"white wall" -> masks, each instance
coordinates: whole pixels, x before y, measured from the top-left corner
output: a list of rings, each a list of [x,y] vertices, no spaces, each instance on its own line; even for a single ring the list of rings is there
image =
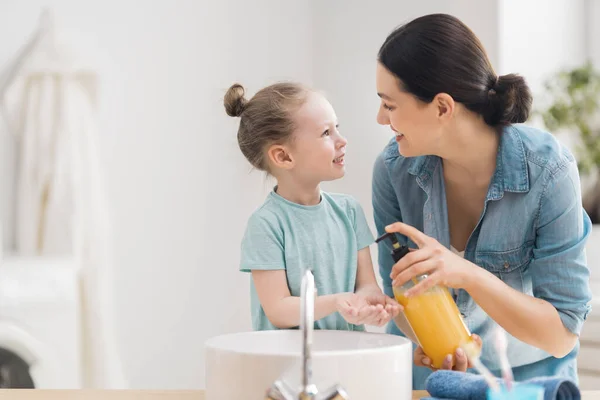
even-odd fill
[[[537,102],[542,104],[543,100],[539,95],[543,88],[543,83],[548,77],[559,69],[581,65],[587,59],[586,48],[586,15],[585,0],[546,0],[541,8],[538,0],[500,0],[499,5],[499,74],[518,73],[525,77],[534,95],[534,107]]]
[[[585,0],[586,6],[586,10],[587,22],[586,26],[587,30],[586,41],[590,58],[596,67],[600,69],[600,25],[598,22],[600,19],[600,1],[594,0]]]
[[[222,104],[222,97],[227,87],[237,79],[253,92],[275,79],[293,78],[310,82],[312,60],[311,43],[310,3],[292,0],[218,1],[180,0],[173,2],[142,3],[136,0],[85,1],[67,0],[3,0],[0,4],[0,64],[6,62],[35,27],[41,5],[53,6],[59,27],[72,32],[73,42],[92,51],[101,75],[101,155],[106,164],[109,198],[114,218],[114,245],[117,258],[116,287],[118,310],[118,337],[127,377],[134,388],[185,388],[202,387],[204,383],[203,341],[219,333],[249,329],[248,277],[238,272],[239,244],[246,218],[262,200],[267,187],[261,174],[248,174],[249,168],[237,147],[236,136],[237,121],[226,116]]]
[[[518,73],[525,77],[533,93],[533,107],[536,112],[546,108],[550,99],[545,96],[544,83],[550,76],[563,69],[581,66],[588,57],[589,45],[593,39],[588,34],[588,26],[586,16],[589,6],[585,0],[547,0],[542,8],[537,0],[501,0],[499,4],[499,46],[500,61],[499,74]],[[567,132],[553,132],[562,143],[574,151],[577,137]],[[544,128],[541,118],[534,114],[527,123]]]

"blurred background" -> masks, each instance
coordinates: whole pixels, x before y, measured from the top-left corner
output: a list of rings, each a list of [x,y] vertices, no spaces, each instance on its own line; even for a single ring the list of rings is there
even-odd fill
[[[597,121],[600,84],[592,67],[600,62],[600,0],[427,0],[418,2],[398,0],[219,0],[182,0],[147,2],[132,0],[0,0],[0,220],[3,248],[0,270],[0,386],[190,389],[204,387],[204,341],[214,335],[250,329],[249,276],[238,272],[239,246],[247,218],[262,202],[274,182],[251,170],[236,145],[237,120],[226,116],[221,99],[232,82],[244,84],[250,95],[265,85],[287,79],[305,82],[323,90],[334,106],[348,141],[347,177],[323,188],[353,194],[362,204],[373,229],[370,186],[373,161],[392,135],[389,129],[376,124],[375,60],[379,47],[391,29],[416,17],[433,12],[451,13],[464,21],[481,39],[498,74],[521,73],[534,92],[536,113],[529,123],[550,128],[571,147],[581,161],[590,214],[596,209],[596,169],[600,162],[600,130]],[[600,323],[595,309],[586,324],[580,363],[582,387],[600,389]],[[588,247],[595,296],[600,296],[598,286],[600,236],[593,236]]]

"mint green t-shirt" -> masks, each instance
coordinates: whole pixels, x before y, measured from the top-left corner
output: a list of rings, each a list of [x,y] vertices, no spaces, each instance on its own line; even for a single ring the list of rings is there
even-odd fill
[[[289,289],[292,296],[300,296],[302,274],[307,267],[313,270],[318,295],[334,294],[344,292],[355,292],[358,251],[374,242],[374,238],[368,226],[363,210],[357,201],[349,195],[321,192],[321,200],[318,205],[310,206],[299,205],[283,198],[273,190],[268,196],[262,206],[253,213],[248,222],[242,242],[240,270],[247,273],[253,270],[285,270]],[[267,318],[258,298],[254,284],[251,278],[251,304],[252,324],[254,330],[268,330],[277,329]],[[364,326],[359,326],[347,323],[339,313],[335,312],[315,322],[315,329],[350,330],[364,330]]]

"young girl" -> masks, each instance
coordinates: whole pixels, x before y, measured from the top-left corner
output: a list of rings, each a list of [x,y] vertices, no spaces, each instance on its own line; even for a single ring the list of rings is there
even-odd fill
[[[322,95],[297,83],[278,83],[262,89],[248,102],[244,97],[244,88],[238,84],[231,86],[225,97],[224,104],[228,115],[241,118],[238,134],[239,147],[252,166],[273,176],[278,183],[260,208],[250,217],[242,243],[240,271],[252,273],[251,300],[252,321],[254,330],[278,329],[297,327],[300,322],[300,290],[303,271],[307,268],[313,269],[318,296],[315,301],[315,329],[364,330],[363,324],[382,326],[399,313],[401,307],[392,299],[384,295],[376,282],[369,247],[374,241],[362,209],[355,199],[347,195],[327,193],[320,189],[320,182],[343,178],[345,171],[345,152],[347,141],[339,132],[337,118],[331,105]]]

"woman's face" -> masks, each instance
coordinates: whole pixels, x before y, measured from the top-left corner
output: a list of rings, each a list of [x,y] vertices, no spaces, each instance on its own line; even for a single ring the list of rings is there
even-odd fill
[[[411,94],[400,90],[401,86],[399,79],[395,76],[380,63],[378,63],[376,74],[377,93],[381,99],[381,104],[377,116],[377,122],[382,125],[389,125],[395,133],[400,154],[406,157],[411,157],[437,153],[442,135],[442,124],[439,105],[435,100],[430,103],[424,103]]]

